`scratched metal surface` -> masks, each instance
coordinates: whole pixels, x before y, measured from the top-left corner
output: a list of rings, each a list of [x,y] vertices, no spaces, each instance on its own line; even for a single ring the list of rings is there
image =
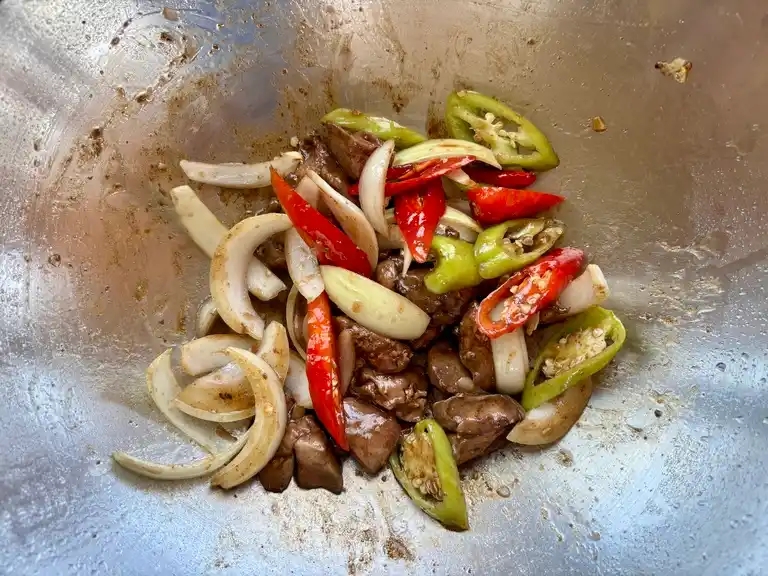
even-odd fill
[[[606,0],[227,2],[167,1],[180,10],[178,22],[161,17],[162,3],[131,1],[4,0],[0,5],[0,239],[0,376],[4,382],[0,432],[0,572],[10,574],[301,574],[429,573],[612,574],[759,574],[768,566],[768,403],[766,397],[768,206],[767,197],[768,8],[748,0],[724,3]],[[602,381],[579,426],[558,445],[542,450],[506,450],[466,471],[472,532],[446,533],[415,510],[388,475],[370,481],[346,465],[344,495],[291,490],[275,497],[252,484],[232,493],[213,492],[202,481],[170,485],[144,481],[114,468],[108,455],[117,448],[180,458],[186,454],[144,397],[143,369],[157,353],[190,337],[194,309],[205,292],[206,262],[174,220],[167,196],[180,157],[234,161],[265,158],[283,147],[333,104],[358,106],[423,126],[454,86],[469,86],[498,95],[546,127],[564,163],[541,180],[541,188],[565,192],[569,242],[583,247],[605,269],[614,290],[612,305],[626,321],[630,338],[619,360]],[[260,196],[204,189],[205,199],[228,223],[259,206]],[[658,74],[653,64],[678,55],[694,61],[693,72],[684,86]],[[591,133],[589,118],[603,116],[607,132]]]

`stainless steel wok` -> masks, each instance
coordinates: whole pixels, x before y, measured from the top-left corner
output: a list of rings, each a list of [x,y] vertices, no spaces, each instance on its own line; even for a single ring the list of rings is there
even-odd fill
[[[767,398],[768,160],[768,8],[756,1],[713,2],[646,0],[435,0],[262,2],[1,0],[0,7],[0,207],[2,242],[0,292],[0,374],[4,386],[0,424],[0,572],[10,574],[464,574],[764,574],[768,568],[768,402]],[[605,271],[614,290],[611,305],[625,320],[631,335],[618,361],[603,378],[580,424],[561,443],[542,450],[506,449],[465,472],[472,532],[448,533],[414,508],[388,474],[371,482],[346,465],[343,496],[292,489],[275,497],[254,484],[233,492],[211,491],[205,482],[167,484],[145,481],[114,467],[108,455],[117,448],[165,456],[182,445],[152,409],[145,393],[143,369],[159,351],[189,338],[196,305],[206,293],[207,263],[177,223],[167,196],[171,185],[182,182],[177,161],[183,157],[222,161],[260,160],[284,148],[333,105],[354,106],[438,130],[444,96],[459,85],[494,94],[526,113],[549,133],[563,165],[540,180],[540,188],[565,193],[569,243],[585,247]],[[204,198],[229,223],[266,200],[256,193],[226,193],[210,188]],[[654,70],[654,63],[679,56],[694,62],[688,83],[680,84]],[[608,131],[593,133],[589,119],[600,115]]]

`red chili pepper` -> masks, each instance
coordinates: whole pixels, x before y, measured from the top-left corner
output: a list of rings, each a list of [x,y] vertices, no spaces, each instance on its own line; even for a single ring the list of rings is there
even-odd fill
[[[320,421],[339,447],[349,451],[345,430],[345,416],[342,407],[342,398],[337,357],[336,342],[333,328],[330,304],[327,294],[323,292],[308,304],[307,318],[309,336],[307,350],[306,372],[314,411]]]
[[[289,186],[285,181],[274,169],[270,168],[271,174],[271,182],[275,193],[280,203],[301,236],[309,246],[313,247],[320,264],[330,264],[347,269],[358,274],[368,277],[372,271],[366,253],[362,250],[345,234]]]
[[[385,188],[385,196],[389,197],[421,188],[428,182],[439,178],[472,162],[475,157],[467,156],[427,160],[413,165],[389,168],[387,174],[387,182]],[[349,189],[350,195],[359,195],[358,188],[356,184]]]
[[[482,301],[477,312],[477,323],[480,330],[490,338],[497,338],[524,325],[531,316],[555,302],[562,291],[581,270],[584,259],[584,253],[578,249],[567,247],[555,249],[532,264],[516,273]],[[503,302],[500,320],[493,320],[491,315],[493,310]]]
[[[555,194],[490,186],[471,188],[466,191],[468,199],[472,202],[472,211],[476,220],[485,225],[496,224],[512,219],[532,217],[562,202],[565,198]]]
[[[395,196],[395,215],[396,221],[411,252],[415,261],[421,263],[426,262],[430,249],[435,230],[446,209],[446,201],[441,180],[433,180],[427,183],[423,191],[413,190]]]
[[[536,179],[536,173],[519,170],[501,170],[472,166],[468,166],[462,169],[467,173],[470,178],[476,182],[507,188],[524,188],[534,183]]]

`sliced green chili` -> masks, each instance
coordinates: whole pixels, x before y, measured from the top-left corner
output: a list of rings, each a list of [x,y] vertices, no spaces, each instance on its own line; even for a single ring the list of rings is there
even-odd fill
[[[434,419],[425,419],[417,423],[412,432],[402,439],[400,445],[390,457],[389,463],[394,475],[408,495],[423,511],[451,530],[465,530],[469,528],[466,504],[460,481],[459,471],[454,458],[451,443],[444,431]]]
[[[432,271],[425,275],[424,282],[427,289],[436,294],[443,294],[448,292],[478,285],[482,282],[474,255],[474,247],[471,243],[458,239],[441,236],[434,236],[431,245],[431,250],[437,255],[437,261]]]
[[[550,250],[563,233],[564,227],[560,221],[542,218],[540,219],[523,219],[511,220],[484,230],[477,238],[474,248],[474,255],[477,262],[480,276],[485,279],[496,278],[521,269],[533,262]]]
[[[559,165],[559,159],[547,137],[531,122],[504,104],[495,99],[473,91],[459,91],[451,94],[447,99],[445,118],[449,133],[454,138],[482,142],[491,148],[500,164],[506,167],[512,166],[541,171],[550,169]],[[504,122],[517,124],[518,129],[505,130]]]
[[[398,149],[407,148],[425,141],[425,137],[417,132],[401,125],[394,121],[386,118],[369,115],[359,111],[342,108],[338,108],[327,114],[320,120],[324,123],[333,123],[352,131],[365,131],[383,140],[394,140]]]
[[[626,332],[622,323],[611,311],[598,307],[593,307],[568,320],[555,332],[539,354],[526,380],[521,402],[524,409],[528,411],[558,396],[570,387],[603,369],[613,358],[625,342]],[[556,374],[540,383],[535,384],[541,373],[548,368]],[[603,339],[604,348],[594,355],[590,353],[590,347],[594,351],[599,339]]]

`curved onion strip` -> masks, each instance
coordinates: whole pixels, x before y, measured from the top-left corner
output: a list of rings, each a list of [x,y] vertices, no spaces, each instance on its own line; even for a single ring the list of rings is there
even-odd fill
[[[435,139],[426,141],[398,152],[394,157],[393,166],[401,166],[438,158],[448,158],[462,156],[474,156],[476,160],[501,169],[501,166],[490,149],[475,142],[453,139]]]
[[[199,305],[196,315],[196,337],[201,338],[209,334],[219,316],[212,298],[209,296]]]
[[[583,273],[571,282],[562,292],[558,298],[556,305],[551,309],[543,311],[541,318],[543,322],[553,322],[582,312],[593,306],[598,305],[608,298],[610,291],[606,280],[599,266],[590,263]]]
[[[180,166],[188,178],[194,181],[229,188],[257,188],[270,186],[270,167],[274,168],[282,177],[297,168],[302,158],[299,152],[291,151],[284,153],[270,161],[253,164],[232,163],[212,164],[180,160]]]
[[[413,259],[412,253],[407,243],[404,243],[402,248],[403,264],[403,268],[401,274],[404,277],[407,273],[409,268],[412,263]]]
[[[226,228],[199,198],[189,186],[184,185],[173,189],[171,195],[175,209],[183,225],[192,239],[209,258],[213,257],[215,250],[227,233]],[[252,257],[249,263],[247,282],[248,290],[262,301],[268,301],[287,288],[283,282],[256,257]]]
[[[178,398],[174,401],[177,408],[183,412],[198,419],[213,422],[227,423],[232,422],[236,422],[249,419],[254,415],[254,408],[249,408],[241,410],[227,411],[221,412],[201,409],[193,407],[181,401]]]
[[[298,338],[296,332],[296,323],[295,319],[297,298],[299,294],[298,288],[294,285],[289,293],[286,305],[286,324],[289,337],[294,347],[303,359],[306,359],[306,350],[302,343]]]
[[[184,464],[164,464],[138,458],[124,452],[116,452],[112,454],[113,459],[123,467],[145,477],[158,480],[183,480],[197,478],[214,472],[228,463],[242,449],[248,437],[244,434],[228,448],[218,453]]]
[[[512,395],[520,393],[523,389],[528,369],[528,356],[523,327],[491,340],[491,344],[496,382],[496,387],[499,392]]]
[[[473,183],[473,181],[466,172],[459,168],[459,169],[453,171],[446,175],[445,177],[454,182],[463,186],[471,186]]]
[[[256,352],[256,356],[264,360],[274,371],[282,383],[289,372],[289,345],[286,329],[280,322],[272,321],[266,328],[261,344]]]
[[[354,243],[366,253],[372,268],[376,267],[378,260],[378,244],[375,231],[361,209],[347,198],[338,192],[314,171],[308,170],[307,174],[318,187],[323,195],[324,201],[346,234],[352,239]],[[314,298],[308,298],[310,301]]]
[[[182,390],[173,373],[171,363],[171,352],[170,348],[155,359],[147,370],[146,376],[148,391],[150,396],[158,408],[175,427],[210,453],[214,454],[224,442],[216,433],[216,427],[209,423],[195,419],[179,411],[172,402]]]
[[[309,301],[313,300],[324,291],[324,285],[320,273],[318,260],[312,249],[305,243],[296,229],[292,228],[286,231],[284,244],[286,262],[290,277],[301,294]]]
[[[450,207],[466,215],[471,217],[472,213],[471,205],[469,201],[465,199],[448,199],[447,202],[448,207]]]
[[[358,323],[377,333],[391,338],[409,340],[421,337],[430,322],[430,316],[406,298],[369,279],[342,268],[331,266],[321,266],[321,271],[329,298],[346,314]]]
[[[311,410],[313,406],[309,390],[309,384],[306,372],[306,363],[296,352],[290,351],[289,370],[285,382],[285,391],[295,400],[298,405]]]
[[[243,349],[251,349],[257,342],[246,336],[230,334],[216,334],[193,340],[184,344],[180,348],[180,364],[184,372],[192,376],[198,376],[219,368],[230,362],[229,356],[224,351],[231,346]]]
[[[562,438],[573,426],[579,419],[590,399],[593,389],[592,379],[588,378],[569,388],[560,396],[529,411],[523,420],[514,427],[507,437],[510,442],[526,445],[539,445],[552,443]]]
[[[296,188],[296,192],[310,204],[314,208],[319,209],[320,201],[320,188],[312,180],[308,175],[305,175],[299,182]]]
[[[255,401],[255,419],[247,434],[247,440],[245,446],[229,464],[217,472],[211,480],[211,485],[229,489],[255,476],[273,457],[282,441],[287,421],[287,410],[282,383],[271,367],[262,359],[253,353],[233,348],[226,351],[245,373],[251,385]]]
[[[339,377],[342,398],[345,396],[354,374],[356,362],[356,355],[352,333],[348,330],[342,330],[337,339],[338,344],[339,364]]]
[[[272,235],[283,232],[291,227],[290,219],[284,214],[265,214],[245,219],[234,226],[226,235],[217,248],[211,262],[210,277],[210,291],[220,316],[233,331],[240,334],[244,332],[257,339],[263,338],[264,321],[255,311],[248,295],[246,283],[246,275],[249,263],[256,248]]]
[[[384,216],[384,210],[386,206],[385,191],[386,177],[395,144],[393,140],[389,140],[373,152],[364,165],[359,181],[359,200],[363,212],[375,231],[385,236],[388,234],[389,227]]]
[[[230,362],[222,367],[197,379],[182,390],[175,399],[176,406],[182,411],[196,417],[211,421],[234,421],[227,418],[234,418],[235,414],[244,414],[243,418],[253,416],[254,399],[250,386],[247,381],[245,374],[235,363]],[[225,415],[223,420],[217,419],[217,415]],[[201,413],[209,414],[202,418]]]

